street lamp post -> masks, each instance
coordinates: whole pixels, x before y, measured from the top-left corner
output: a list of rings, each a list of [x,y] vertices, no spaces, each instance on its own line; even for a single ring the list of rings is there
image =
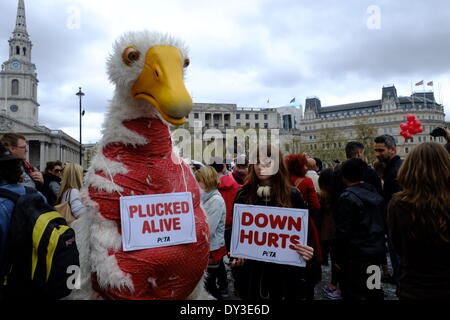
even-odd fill
[[[80,150],[80,164],[82,167],[82,96],[86,95],[81,91],[81,87],[79,87],[79,91],[75,94],[78,96],[79,96],[79,128]]]

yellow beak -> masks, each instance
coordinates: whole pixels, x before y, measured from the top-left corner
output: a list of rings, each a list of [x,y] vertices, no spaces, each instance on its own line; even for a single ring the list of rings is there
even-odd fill
[[[166,121],[175,125],[181,125],[186,122],[186,118],[192,109],[192,99],[184,86],[183,77],[183,63],[181,54],[178,48],[170,46],[156,46],[149,49],[146,54],[144,68],[132,88],[131,93],[133,97],[146,100],[153,105]]]

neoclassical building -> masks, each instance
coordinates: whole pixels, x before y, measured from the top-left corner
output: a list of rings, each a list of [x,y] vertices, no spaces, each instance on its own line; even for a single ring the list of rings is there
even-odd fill
[[[257,133],[261,129],[267,129],[268,131],[277,130],[279,136],[281,149],[285,152],[293,152],[293,142],[300,139],[300,123],[302,119],[302,105],[293,105],[274,108],[261,108],[257,107],[251,108],[238,108],[236,104],[204,103],[194,103],[193,108],[184,127],[192,133],[195,128],[201,128],[202,133],[210,129],[219,129],[223,134],[225,144],[225,134],[228,129],[242,129],[246,131],[249,129],[256,129]]]
[[[9,41],[9,58],[1,65],[0,78],[0,135],[9,132],[14,132],[25,136],[29,146],[29,160],[32,165],[43,171],[47,161],[60,160],[64,162],[79,162],[79,142],[60,130],[52,130],[44,126],[39,125],[39,105],[37,96],[38,80],[35,65],[32,61],[32,44],[27,30],[24,1],[19,0],[18,5],[15,28]]]
[[[304,118],[300,127],[302,134],[301,144],[303,151],[314,155],[314,151],[320,148],[342,148],[343,146],[336,145],[337,137],[324,142],[319,136],[325,131],[332,131],[347,141],[355,140],[357,126],[362,124],[374,128],[376,135],[389,134],[396,138],[398,153],[401,157],[405,157],[413,147],[422,142],[433,141],[444,142],[443,138],[432,138],[429,134],[436,126],[445,126],[445,120],[444,107],[436,101],[433,92],[418,92],[408,96],[398,96],[397,91],[394,85],[390,85],[382,87],[381,99],[332,106],[322,107],[320,99],[316,97],[306,98]],[[400,134],[400,124],[406,121],[406,115],[412,113],[422,122],[423,133],[414,135],[412,140],[406,141]]]

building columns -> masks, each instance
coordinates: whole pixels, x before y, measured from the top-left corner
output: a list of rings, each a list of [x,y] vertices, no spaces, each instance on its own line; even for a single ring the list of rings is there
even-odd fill
[[[40,143],[40,169],[41,171],[45,170],[46,162],[46,153],[45,155],[46,148],[45,143],[46,142],[42,141]]]

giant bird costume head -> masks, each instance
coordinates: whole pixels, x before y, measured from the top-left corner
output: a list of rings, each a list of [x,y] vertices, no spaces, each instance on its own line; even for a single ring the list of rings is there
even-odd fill
[[[86,178],[86,186],[82,193],[84,203],[87,208],[87,215],[74,223],[84,272],[82,292],[105,299],[169,299],[206,298],[202,278],[207,265],[209,250],[209,231],[205,214],[200,205],[199,187],[188,166],[183,161],[172,161],[178,157],[173,152],[168,124],[178,125],[183,124],[192,108],[192,100],[184,85],[184,72],[189,63],[186,47],[182,42],[164,34],[145,32],[130,32],[123,35],[114,45],[114,50],[107,63],[109,77],[116,87],[102,130],[103,136]],[[191,191],[195,210],[196,243],[124,252],[122,248],[119,196],[170,193]]]

